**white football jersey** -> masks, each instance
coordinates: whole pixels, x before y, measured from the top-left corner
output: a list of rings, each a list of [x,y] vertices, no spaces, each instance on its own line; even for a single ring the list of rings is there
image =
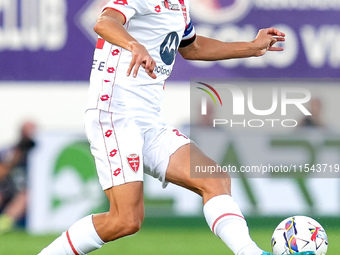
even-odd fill
[[[144,107],[157,107],[160,103],[163,93],[164,82],[171,74],[177,50],[180,45],[185,46],[193,41],[196,35],[194,28],[190,20],[189,11],[189,0],[111,0],[103,9],[111,8],[118,11],[123,14],[125,18],[125,22],[124,26],[128,33],[144,46],[155,61],[156,65],[154,72],[158,79],[153,79],[147,75],[144,69],[140,67],[137,77],[133,78],[131,74],[128,78],[126,74],[131,60],[131,52],[122,48],[112,44],[99,37],[94,54],[90,83],[88,109],[93,108],[99,109],[110,112],[117,106],[127,106],[127,108],[140,107],[137,103],[141,99],[144,103]]]

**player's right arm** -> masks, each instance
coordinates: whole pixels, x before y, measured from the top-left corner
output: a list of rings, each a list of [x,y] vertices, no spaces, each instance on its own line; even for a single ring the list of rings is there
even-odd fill
[[[110,43],[121,47],[131,52],[132,54],[132,59],[129,66],[127,72],[127,76],[129,76],[133,70],[133,77],[136,77],[140,66],[142,66],[151,78],[155,79],[156,77],[153,71],[155,67],[155,62],[143,45],[142,45],[127,32],[123,25],[124,25],[126,21],[123,14],[111,8],[107,8],[102,12],[97,21],[94,27],[94,31],[101,37],[105,40]]]
[[[265,29],[261,29],[254,40],[249,42],[225,42],[202,36],[197,36],[195,40],[190,44],[186,46],[179,49],[179,53],[181,54],[183,58],[190,60],[199,60],[212,61],[229,59],[238,58],[243,58],[256,56],[260,56],[264,55],[268,51],[282,51],[284,47],[277,47],[274,45],[278,42],[282,42],[285,41],[285,34],[282,32],[274,28],[269,28]]]

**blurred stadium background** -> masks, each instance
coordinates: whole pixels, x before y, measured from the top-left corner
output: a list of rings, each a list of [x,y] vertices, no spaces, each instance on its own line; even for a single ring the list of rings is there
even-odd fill
[[[83,116],[86,103],[88,80],[92,65],[92,56],[96,38],[92,29],[97,16],[106,0],[0,0],[0,119],[1,123],[0,149],[15,143],[20,124],[26,120],[32,120],[38,125],[37,144],[29,160],[29,199],[26,217],[21,229],[9,233],[0,237],[0,254],[35,254],[55,238],[55,234],[66,229],[76,220],[87,214],[105,210],[108,205],[98,183],[91,155],[84,135]],[[252,40],[260,28],[274,26],[286,32],[285,52],[269,53],[261,58],[222,61],[214,63],[186,62],[178,55],[172,75],[167,83],[162,113],[169,123],[179,128],[184,127],[190,122],[190,79],[220,78],[246,86],[280,84],[287,86],[307,86],[312,92],[312,98],[320,101],[318,125],[299,132],[283,133],[283,144],[269,133],[261,133],[249,147],[241,134],[220,145],[219,158],[237,165],[251,165],[258,157],[255,151],[263,151],[263,156],[278,164],[283,158],[295,164],[311,164],[322,161],[331,164],[338,164],[340,160],[340,119],[338,115],[340,87],[340,28],[339,23],[340,0],[319,1],[233,0],[191,0],[191,14],[197,33],[227,41]],[[324,226],[330,240],[329,255],[338,254],[340,244],[336,242],[340,236],[340,183],[338,178],[310,178],[306,175],[301,178],[279,178],[233,179],[234,196],[248,219],[253,238],[269,251],[271,234],[277,224],[286,217],[299,214],[312,216]],[[138,234],[109,245],[93,254],[105,254],[121,252],[128,254],[229,254],[223,244],[209,232],[202,217],[201,200],[195,195],[172,185],[163,191],[160,184],[146,175],[145,186],[146,218],[143,230]]]

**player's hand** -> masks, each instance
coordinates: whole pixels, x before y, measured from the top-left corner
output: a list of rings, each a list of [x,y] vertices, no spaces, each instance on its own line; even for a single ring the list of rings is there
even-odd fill
[[[145,70],[145,71],[151,78],[155,79],[157,78],[154,72],[153,73],[156,64],[152,57],[151,57],[147,51],[144,46],[143,46],[137,42],[136,42],[134,43],[133,43],[131,52],[132,54],[132,59],[131,61],[127,72],[127,76],[130,76],[131,72],[132,72],[133,77],[136,78],[140,67],[141,65]]]
[[[282,51],[284,47],[274,47],[275,42],[281,42],[285,41],[285,34],[274,28],[268,28],[266,29],[261,29],[258,33],[256,37],[253,41],[253,42],[256,46],[257,50],[256,51],[255,56],[260,56],[264,55],[267,51]]]

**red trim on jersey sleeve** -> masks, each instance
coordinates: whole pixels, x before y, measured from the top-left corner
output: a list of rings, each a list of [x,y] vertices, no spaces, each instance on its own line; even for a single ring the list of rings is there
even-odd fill
[[[112,7],[107,7],[103,9],[103,11],[107,9],[111,9],[116,11],[120,13],[124,16],[124,20],[125,20],[123,24],[124,26],[126,24],[127,20],[126,15],[122,12],[119,10]]]
[[[79,255],[79,254],[74,247],[72,243],[69,235],[69,231],[67,231],[66,234],[68,242],[71,248],[75,255]]]
[[[98,38],[96,46],[96,49],[103,49],[103,48],[105,41],[104,39],[100,38]]]

